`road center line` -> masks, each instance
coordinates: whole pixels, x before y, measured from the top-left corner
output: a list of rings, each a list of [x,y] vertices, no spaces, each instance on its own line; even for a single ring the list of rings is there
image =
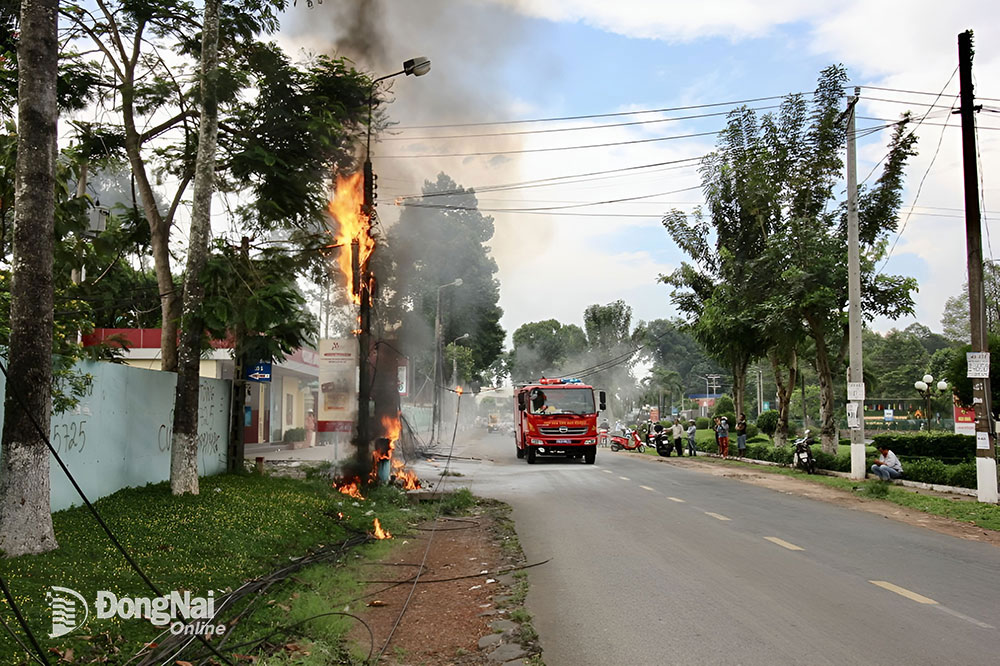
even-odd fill
[[[884,581],[869,580],[869,582],[877,586],[895,593],[922,604],[933,605],[938,605],[937,601],[888,582]]]
[[[610,474],[612,474],[614,473],[610,470],[606,469],[602,469],[602,473],[603,472]]]
[[[682,499],[675,497],[670,496],[668,499],[675,502],[681,503],[685,503],[686,501]]]
[[[622,480],[628,481],[632,480],[631,479],[627,477],[621,476],[618,477]]]
[[[991,625],[985,623],[941,605],[937,605],[934,607],[953,616],[971,623],[982,628],[989,629],[996,629]]]
[[[776,537],[763,537],[767,540],[780,546],[790,550],[797,551],[803,551],[805,548],[800,547]]]
[[[721,521],[730,521],[731,519],[723,515],[717,513],[711,512],[706,511],[705,514],[717,519]]]
[[[644,485],[640,485],[640,488],[652,492],[659,492],[653,488]]]

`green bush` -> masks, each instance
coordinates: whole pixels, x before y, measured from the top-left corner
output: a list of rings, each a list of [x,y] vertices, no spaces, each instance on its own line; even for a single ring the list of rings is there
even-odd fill
[[[779,416],[777,410],[769,410],[760,414],[756,422],[756,427],[761,432],[772,438],[777,428]]]
[[[283,438],[283,443],[300,442],[305,441],[306,436],[306,432],[305,428],[292,428],[285,431]]]
[[[757,426],[753,423],[748,422],[747,427],[747,435],[748,441],[755,437],[759,434],[759,430]]]
[[[696,428],[701,430],[710,429],[712,421],[707,417],[698,417],[696,420]]]
[[[951,475],[949,467],[939,460],[931,458],[926,458],[922,459],[914,460],[904,462],[903,467],[904,471],[903,478],[908,480],[934,484],[948,485],[950,481]]]
[[[966,462],[956,465],[950,467],[948,485],[966,488],[977,488],[978,483],[977,476],[977,467],[975,461],[966,461]]]
[[[734,402],[730,396],[723,394],[716,400],[713,413],[713,416],[725,416],[730,417],[732,422],[731,414],[736,411]]]
[[[957,463],[966,461],[975,457],[975,440],[973,436],[956,434],[944,432],[917,432],[913,433],[889,433],[876,435],[873,442],[877,449],[879,445],[886,445],[898,456],[934,458],[946,462],[952,462]]]
[[[851,468],[851,462],[850,455],[832,455],[819,450],[814,450],[814,456],[818,468],[834,471],[843,472],[850,472]]]

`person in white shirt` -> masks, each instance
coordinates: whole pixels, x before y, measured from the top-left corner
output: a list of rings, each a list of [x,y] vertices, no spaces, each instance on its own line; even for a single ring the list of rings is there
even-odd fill
[[[675,420],[672,425],[671,434],[674,448],[678,457],[683,456],[683,444],[682,442],[684,434],[684,429],[679,420]]]
[[[897,456],[889,449],[887,445],[881,444],[878,446],[880,453],[879,457],[871,467],[871,472],[884,481],[900,478],[902,476],[903,468]]]
[[[690,420],[687,431],[689,456],[697,456],[697,451],[695,442],[697,429],[695,420]]]

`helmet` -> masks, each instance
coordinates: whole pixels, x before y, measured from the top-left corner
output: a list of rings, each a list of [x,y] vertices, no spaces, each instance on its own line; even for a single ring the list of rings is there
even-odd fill
[[[728,419],[726,417],[722,417],[721,420],[722,422],[727,423],[728,423]]]

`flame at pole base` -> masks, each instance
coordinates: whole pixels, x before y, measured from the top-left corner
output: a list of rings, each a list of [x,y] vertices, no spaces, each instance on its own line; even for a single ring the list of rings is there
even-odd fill
[[[360,486],[359,479],[355,478],[356,479],[347,480],[340,483],[339,484],[335,483],[334,486],[340,492],[356,499],[363,500],[365,499],[360,492]]]
[[[374,529],[373,534],[376,539],[380,540],[387,539],[391,539],[392,535],[388,531],[383,529],[378,518],[374,518]]]

